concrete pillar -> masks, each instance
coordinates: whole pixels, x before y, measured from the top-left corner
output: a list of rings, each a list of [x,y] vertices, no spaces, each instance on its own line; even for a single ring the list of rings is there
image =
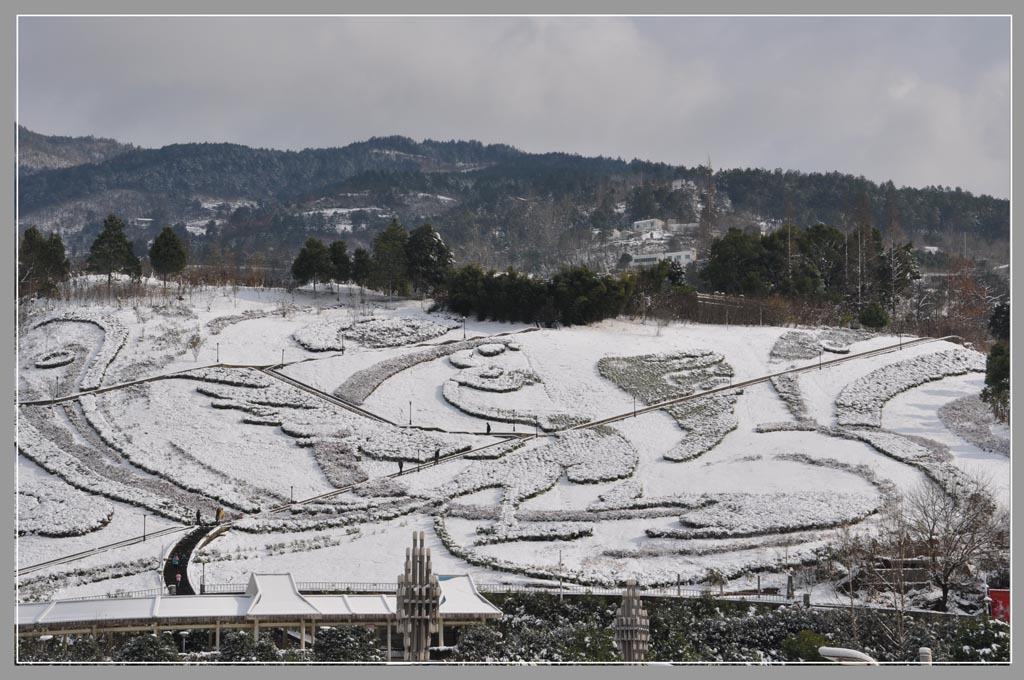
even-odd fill
[[[254,641],[259,641],[259,624],[258,619],[254,620],[253,637]]]
[[[300,649],[304,651],[306,647],[306,643],[305,630],[306,630],[304,618],[300,623]]]
[[[315,645],[316,641],[316,637],[317,625],[315,621],[311,623],[311,644]]]
[[[387,644],[386,661],[390,663],[391,657],[392,642],[391,629],[391,623],[389,620],[387,623],[387,639],[386,646]]]
[[[215,651],[220,652],[220,622],[218,618],[215,624]]]
[[[919,662],[923,664],[930,665],[932,664],[932,650],[927,647],[920,647],[919,650]]]

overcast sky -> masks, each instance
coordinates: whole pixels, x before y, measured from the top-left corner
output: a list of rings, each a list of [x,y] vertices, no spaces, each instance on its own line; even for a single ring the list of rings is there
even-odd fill
[[[1005,18],[119,18],[26,18],[19,22],[19,122],[47,134],[106,136],[148,147],[191,141],[224,141],[282,149],[343,145],[379,134],[508,143],[528,151],[562,151],[698,165],[710,156],[715,167],[758,167],[848,172],[903,186],[946,185],[1009,197],[1009,20]]]

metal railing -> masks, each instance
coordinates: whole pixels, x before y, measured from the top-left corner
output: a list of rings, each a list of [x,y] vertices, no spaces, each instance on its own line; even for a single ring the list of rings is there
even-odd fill
[[[161,588],[136,591],[117,591],[112,593],[100,595],[74,597],[61,599],[62,602],[79,601],[87,601],[111,599],[121,599],[151,597],[167,594],[166,589]]]
[[[688,587],[665,586],[638,590],[641,597],[663,597],[695,599],[705,597],[721,600],[735,600],[771,603],[786,603],[794,601],[782,594],[767,592],[718,593],[713,590]],[[486,583],[476,583],[476,589],[482,593],[504,594],[527,593],[547,593],[574,596],[592,595],[617,597],[623,594],[623,588],[574,585],[557,586]],[[394,594],[398,584],[391,582],[318,582],[295,582],[299,591],[306,593]],[[205,594],[240,594],[245,592],[247,584],[237,583],[208,584],[201,586],[201,592]]]

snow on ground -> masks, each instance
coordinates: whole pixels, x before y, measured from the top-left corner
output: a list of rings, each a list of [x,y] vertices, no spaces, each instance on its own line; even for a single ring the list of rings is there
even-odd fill
[[[966,473],[988,480],[995,488],[1005,507],[1009,507],[1010,494],[1009,459],[1005,455],[983,451],[950,431],[939,419],[937,412],[941,406],[966,394],[978,394],[984,387],[984,374],[972,373],[962,376],[952,377],[926,384],[903,393],[888,402],[883,411],[882,425],[886,429],[909,435],[923,436],[948,446],[956,465]]]
[[[691,436],[661,410],[613,423],[624,450],[606,450],[608,460],[586,462],[598,470],[626,451],[631,464],[613,475],[628,477],[591,484],[571,482],[570,459],[538,457],[552,486],[514,506],[500,486],[467,494],[451,502],[470,514],[445,516],[438,534],[431,514],[449,512],[437,493],[460,479],[489,470],[507,470],[506,488],[529,489],[511,477],[528,471],[499,461],[458,459],[399,477],[396,490],[414,496],[393,499],[346,493],[320,505],[319,513],[294,514],[287,524],[259,521],[249,525],[269,533],[228,532],[206,550],[209,582],[242,581],[250,571],[293,571],[298,580],[391,581],[398,573],[413,530],[426,531],[437,572],[469,572],[482,581],[566,578],[608,582],[636,575],[644,583],[674,583],[676,576],[699,581],[712,566],[740,579],[743,571],[807,559],[833,535],[829,529],[737,538],[655,538],[683,535],[684,500],[732,501],[759,510],[759,525],[773,528],[772,507],[787,527],[814,510],[814,494],[833,493],[859,512],[880,502],[887,483],[905,489],[925,479],[921,471],[883,454],[862,441],[831,436],[826,431],[758,431],[758,427],[794,420],[771,383],[746,387],[734,406],[736,428],[701,456],[679,463],[664,457]],[[396,472],[398,455],[423,459],[437,442],[483,445],[499,439],[445,433],[526,430],[533,428],[468,415],[444,399],[444,386],[457,377],[474,402],[497,412],[586,414],[594,419],[633,411],[634,397],[597,371],[601,358],[712,350],[732,367],[737,382],[796,366],[815,365],[818,359],[772,360],[772,348],[788,328],[673,324],[663,328],[619,318],[588,327],[545,329],[494,339],[514,342],[520,350],[470,350],[413,364],[389,377],[366,398],[363,407],[400,425],[412,424],[442,430],[431,434],[377,424],[291,387],[246,388],[189,379],[159,380],[140,388],[120,389],[95,398],[109,435],[132,453],[121,465],[158,464],[153,470],[174,484],[190,484],[206,465],[212,478],[202,484],[231,484],[235,493],[304,498],[330,490],[321,456],[341,456],[330,465],[355,466],[371,480]],[[59,375],[65,394],[103,357],[114,355],[103,385],[216,363],[245,364],[278,364],[285,351],[285,375],[330,394],[357,372],[431,345],[523,331],[528,325],[474,321],[426,312],[430,301],[391,301],[351,286],[317,291],[220,288],[193,291],[180,303],[153,284],[146,301],[91,305],[88,310],[126,328],[128,338],[116,353],[98,326],[69,320],[33,327],[41,319],[68,311],[67,304],[32,314],[19,332],[20,399],[47,397]],[[882,429],[930,439],[949,447],[957,467],[990,475],[1008,498],[1008,458],[979,450],[945,428],[935,413],[943,404],[980,390],[984,377],[976,373],[925,384],[896,396],[882,408]],[[942,341],[803,373],[793,383],[807,405],[807,416],[821,426],[835,425],[835,401],[845,386],[884,366],[958,347]],[[438,323],[450,329],[417,345],[373,349],[347,337],[344,351],[311,352],[295,342],[296,331],[371,318]],[[108,526],[76,538],[21,537],[19,564],[25,565],[139,534],[142,510],[107,500],[116,511]],[[67,583],[65,595],[158,587],[159,575],[140,571],[105,582],[70,576],[72,565],[51,569]],[[142,545],[94,556],[72,564],[91,569],[157,557],[164,546]],[[561,540],[513,540],[482,545],[479,539],[500,524],[503,538],[547,537],[560,521],[570,529]],[[625,482],[635,483],[617,510],[596,512],[590,506]],[[61,348],[76,354],[72,363],[52,368],[35,367],[41,357]],[[877,336],[852,343],[853,354],[898,343],[894,336]],[[534,461],[528,453],[559,440],[543,437],[504,457]],[[74,433],[74,441],[99,446],[96,431]],[[196,357],[184,344],[194,332],[204,340]],[[19,474],[47,474],[19,457]],[[539,380],[502,379],[490,366]],[[174,445],[192,457],[175,469]],[[150,527],[167,526],[167,521],[150,517]],[[549,521],[552,512],[566,513],[562,520]],[[377,484],[381,495],[396,485]]]

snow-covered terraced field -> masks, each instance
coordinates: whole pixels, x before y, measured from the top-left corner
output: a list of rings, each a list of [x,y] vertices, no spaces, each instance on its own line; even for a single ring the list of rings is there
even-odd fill
[[[855,523],[870,531],[876,511],[890,494],[944,475],[983,473],[1008,503],[1007,428],[968,426],[941,408],[981,391],[983,356],[947,342],[929,343],[747,387],[736,392],[622,420],[609,427],[557,433],[568,425],[630,412],[636,406],[817,362],[897,344],[893,336],[820,330],[675,324],[662,328],[622,319],[581,327],[534,330],[522,325],[466,320],[465,343],[460,319],[426,312],[421,302],[392,303],[347,288],[334,292],[210,289],[173,304],[154,293],[152,304],[30,310],[19,334],[19,400],[50,398],[59,378],[61,394],[217,364],[264,366],[286,361],[281,373],[328,395],[348,396],[386,424],[252,368],[212,368],[92,395],[60,407],[21,406],[19,567],[139,535],[145,514],[149,532],[221,504],[241,520],[199,553],[209,582],[239,581],[252,571],[292,571],[300,581],[390,581],[399,571],[411,530],[426,530],[436,572],[468,572],[481,581],[565,580],[609,584],[633,577],[646,584],[700,581],[713,568],[742,581],[750,570],[767,570],[765,584],[833,539],[839,524]],[[72,596],[159,587],[159,563],[169,544],[153,540],[26,575],[19,580],[27,596]],[[499,433],[533,434],[535,419],[550,433],[460,457],[462,451],[500,442]],[[317,497],[354,482],[363,485],[282,513],[268,512],[276,504]],[[195,356],[184,341],[197,332],[203,342]],[[454,457],[433,466],[434,455]]]

